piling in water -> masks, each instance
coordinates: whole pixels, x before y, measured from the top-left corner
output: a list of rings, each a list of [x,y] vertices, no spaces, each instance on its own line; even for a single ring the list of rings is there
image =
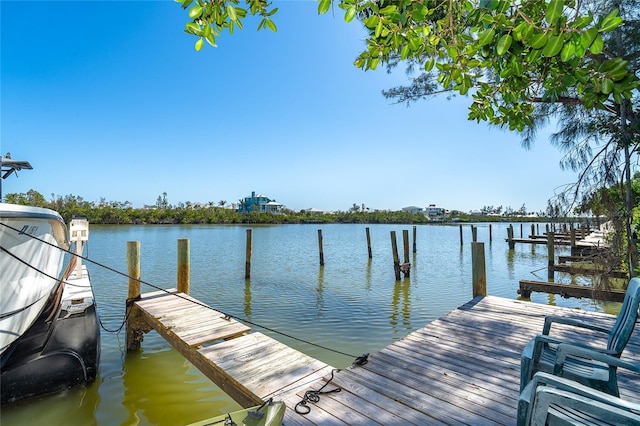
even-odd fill
[[[319,256],[320,266],[323,266],[324,264],[323,242],[322,231],[322,230],[318,228],[318,238]]]
[[[472,242],[472,274],[473,296],[474,298],[478,296],[487,296],[486,283],[486,269],[485,264],[484,243],[480,242]]]
[[[189,294],[190,288],[190,239],[178,239],[177,271],[177,290],[182,293]]]
[[[396,236],[396,232],[394,231],[390,231],[392,250],[393,259],[395,276],[396,281],[400,281],[400,265],[398,252]]]
[[[250,278],[251,270],[251,266],[252,244],[252,231],[251,229],[247,229],[246,234],[246,250],[245,273],[245,279],[249,279]]]

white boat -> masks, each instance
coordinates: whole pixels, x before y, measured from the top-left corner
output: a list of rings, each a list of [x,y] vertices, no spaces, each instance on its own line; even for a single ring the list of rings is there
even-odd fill
[[[61,216],[53,210],[41,208],[0,203],[0,269],[3,275],[0,282],[2,297],[0,301],[0,354],[4,353],[14,341],[24,333],[36,321],[56,287],[62,269],[65,252],[59,248],[69,250],[69,244],[65,224]]]
[[[71,246],[67,227],[61,215],[50,209],[4,203],[0,203],[0,395],[2,404],[58,391],[80,384],[93,382],[98,372],[100,334],[88,272],[78,256],[70,256],[66,271],[62,272],[65,256]],[[71,234],[76,254],[82,255],[83,244],[88,238],[88,221],[75,219],[71,223]],[[0,181],[21,168],[31,169],[30,164],[2,157]]]

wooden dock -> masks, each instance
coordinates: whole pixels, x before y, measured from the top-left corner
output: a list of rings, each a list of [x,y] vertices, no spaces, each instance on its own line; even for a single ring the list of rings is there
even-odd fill
[[[170,294],[156,292],[144,295],[135,303],[132,313],[142,318],[162,335],[183,355],[241,405],[249,406],[269,397],[284,400],[288,407],[284,425],[457,424],[488,425],[515,425],[519,389],[520,354],[526,343],[543,328],[544,315],[553,314],[585,319],[610,327],[615,320],[613,316],[489,296],[476,298],[452,312],[371,355],[367,364],[336,371],[332,367],[305,355],[261,333],[248,333],[248,328],[207,307],[193,304],[186,295],[177,297],[175,291]],[[621,397],[640,403],[640,376],[620,370]],[[295,407],[309,390],[319,390],[331,377],[333,371],[334,377],[324,390],[340,387],[340,392],[320,395],[318,403],[308,403],[309,414],[296,414]],[[622,358],[640,363],[640,332],[637,328]],[[574,330],[558,327],[551,335],[569,339],[579,337],[580,341],[598,341],[595,335],[575,334]]]

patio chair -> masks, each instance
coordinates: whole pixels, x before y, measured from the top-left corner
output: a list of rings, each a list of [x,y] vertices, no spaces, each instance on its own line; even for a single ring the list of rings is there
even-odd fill
[[[573,381],[546,373],[540,372],[535,374],[533,378],[521,393],[518,404],[518,411],[517,426],[535,425],[600,424],[640,425],[640,404],[624,400],[596,390]]]
[[[546,316],[542,334],[538,335],[527,344],[523,350],[521,357],[520,386],[521,392],[537,371],[553,373],[558,369],[556,361],[558,345],[565,343],[598,351],[603,354],[619,358],[627,344],[633,332],[638,315],[638,309],[640,302],[640,279],[634,278],[629,282],[624,300],[619,314],[612,328],[608,329],[597,325],[574,319],[557,316]],[[568,352],[562,363],[562,375],[566,377],[618,397],[617,382],[614,366],[599,361],[594,358],[584,359],[577,355],[572,355]],[[606,349],[595,349],[579,342],[565,342],[549,335],[553,323],[564,324],[581,328],[608,333],[608,339]],[[586,368],[587,372],[582,371]]]

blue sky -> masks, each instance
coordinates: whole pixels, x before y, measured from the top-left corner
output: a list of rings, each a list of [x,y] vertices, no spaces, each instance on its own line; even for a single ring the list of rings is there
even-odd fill
[[[256,31],[257,21],[248,20],[243,30],[221,36],[216,50],[207,45],[199,53],[193,48],[195,38],[182,32],[188,17],[178,4],[171,1],[67,1],[33,2],[1,0],[1,110],[0,151],[31,162],[35,169],[3,181],[3,194],[36,190],[47,198],[72,194],[89,201],[129,201],[135,207],[151,204],[165,191],[169,202],[235,202],[255,191],[294,209],[348,210],[354,203],[378,210],[435,204],[442,207],[467,211],[491,205],[541,212],[556,189],[575,180],[574,173],[559,170],[560,154],[542,134],[531,151],[521,148],[519,135],[466,120],[469,98],[426,100],[409,106],[393,104],[382,96],[381,91],[407,81],[403,70],[389,75],[384,69],[365,72],[353,66],[353,61],[364,46],[364,34],[358,22],[345,23],[340,10],[318,17],[316,1],[276,1],[278,32]]]

